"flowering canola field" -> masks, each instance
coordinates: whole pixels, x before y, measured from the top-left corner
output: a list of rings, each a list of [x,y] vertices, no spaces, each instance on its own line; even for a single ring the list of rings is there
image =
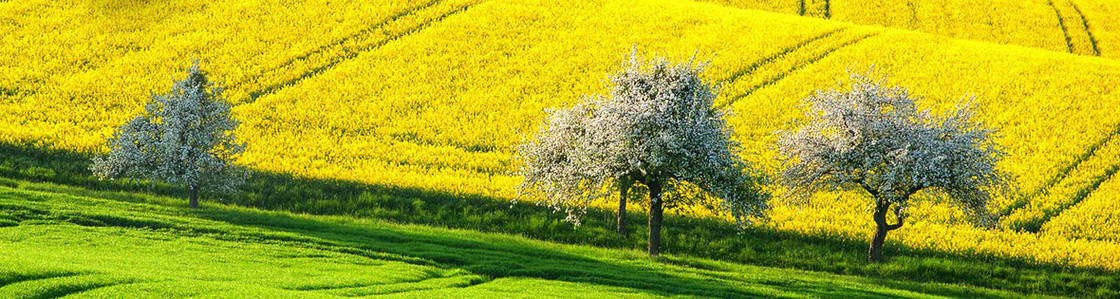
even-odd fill
[[[843,19],[838,0],[830,20],[802,17],[777,0],[769,9],[780,13],[683,0],[614,1],[466,0],[334,1],[317,0],[197,1],[90,1],[75,3],[27,0],[0,1],[0,142],[24,142],[79,151],[98,151],[113,128],[140,111],[150,92],[165,92],[195,57],[217,79],[224,82],[242,125],[237,134],[250,145],[239,163],[264,170],[442,192],[510,198],[519,179],[508,174],[515,167],[511,149],[544,118],[544,108],[571,105],[583,94],[602,92],[605,76],[619,65],[631,47],[685,60],[694,54],[712,61],[710,76],[724,86],[719,103],[737,113],[730,120],[751,161],[772,174],[776,168],[773,133],[801,116],[800,100],[814,90],[831,87],[851,69],[874,68],[921,97],[931,110],[953,107],[966,95],[977,96],[981,120],[1002,129],[1001,143],[1011,155],[999,166],[1016,175],[1023,195],[1000,199],[995,208],[1007,215],[1001,229],[987,230],[964,225],[960,214],[943,203],[929,202],[915,208],[909,224],[890,237],[910,246],[953,252],[974,252],[1083,266],[1120,269],[1117,208],[1120,192],[1114,174],[1120,166],[1120,61],[1109,59],[1104,25],[1093,25],[1102,55],[1071,55],[1063,48],[1025,40],[998,40],[1021,47],[964,39],[955,29],[910,31],[906,26]],[[872,226],[865,199],[853,193],[820,194],[804,206],[777,204],[768,225],[808,233],[866,237]],[[1107,18],[1108,5],[1077,0],[1088,19]],[[1014,36],[1041,37],[1053,33],[1024,26]],[[1007,28],[988,28],[989,36],[1002,36]]]
[[[736,7],[761,10],[862,24],[911,30],[952,37],[1039,48],[1082,55],[1120,58],[1120,6],[1111,0],[989,0],[981,1],[959,0],[920,0],[898,1],[848,0],[699,0]]]

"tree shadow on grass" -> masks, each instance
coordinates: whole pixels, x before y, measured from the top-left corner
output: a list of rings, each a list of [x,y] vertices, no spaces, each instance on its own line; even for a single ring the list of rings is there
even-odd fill
[[[699,269],[655,262],[636,252],[606,252],[584,247],[565,247],[508,236],[414,226],[368,223],[348,218],[315,218],[284,213],[209,205],[202,209],[114,201],[110,199],[62,196],[67,193],[27,193],[13,191],[0,194],[5,203],[0,206],[0,214],[14,215],[17,220],[43,224],[64,222],[90,227],[109,227],[152,230],[183,236],[205,237],[245,244],[269,244],[321,250],[363,257],[379,261],[392,261],[450,269],[460,269],[491,278],[526,278],[581,283],[620,288],[662,296],[693,296],[734,298],[809,295],[821,297],[846,297],[893,298],[888,288],[867,289],[871,284],[853,284],[847,279],[839,283],[817,277],[822,274],[758,268],[758,273],[735,273],[725,270]],[[465,284],[450,285],[442,288],[471,287],[488,279],[472,279]],[[10,280],[28,280],[36,277],[13,276]],[[22,200],[22,196],[43,197]],[[335,288],[322,288],[328,292]]]
[[[412,232],[406,227],[379,228],[340,222],[323,221],[296,216],[247,210],[204,209],[191,212],[193,216],[240,226],[294,234],[362,251],[386,253],[430,261],[441,267],[462,269],[493,278],[519,277],[593,284],[606,286],[628,288],[661,296],[697,296],[730,298],[784,296],[802,294],[824,297],[896,298],[901,297],[855,286],[836,284],[824,281],[806,281],[794,277],[776,276],[756,277],[746,282],[729,275],[713,275],[683,266],[659,266],[656,262],[642,263],[645,258],[610,260],[598,260],[567,252],[562,248],[551,248],[506,237],[494,236],[474,236],[469,232],[459,235],[449,235],[442,231],[417,230]]]
[[[909,248],[897,243],[888,243],[884,255],[893,258],[882,264],[865,263],[866,241],[839,236],[806,235],[764,227],[737,228],[723,220],[666,215],[663,237],[663,252],[764,266],[810,270],[882,279],[959,284],[1029,293],[1083,296],[1120,295],[1120,273],[1092,268],[1079,268],[1033,262],[1028,260],[976,254],[957,254]],[[343,215],[381,219],[395,222],[520,235],[530,238],[554,242],[640,250],[646,246],[645,214],[630,212],[627,225],[634,232],[624,237],[614,233],[611,210],[590,209],[579,228],[562,221],[563,216],[548,208],[523,203],[511,205],[508,200],[417,189],[391,187],[340,180],[302,178],[291,175],[257,171],[237,193],[208,196],[222,198],[223,202],[261,209],[325,215]],[[88,172],[89,155],[70,151],[46,149],[20,144],[0,143],[0,177],[48,182],[106,191],[134,191],[179,197],[185,194],[183,187],[124,181],[100,181]],[[482,274],[493,274],[486,267],[498,269],[505,265],[498,261],[474,264]],[[117,200],[144,201],[142,197],[119,193]]]

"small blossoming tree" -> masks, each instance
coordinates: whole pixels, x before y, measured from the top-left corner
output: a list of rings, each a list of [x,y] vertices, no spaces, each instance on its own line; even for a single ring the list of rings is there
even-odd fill
[[[154,95],[146,105],[144,113],[134,118],[117,129],[107,141],[110,151],[107,155],[94,157],[91,170],[101,178],[137,178],[183,185],[188,187],[190,208],[197,208],[201,187],[228,191],[236,186],[243,172],[230,162],[243,151],[245,144],[237,142],[233,132],[240,123],[230,115],[231,104],[222,97],[222,88],[214,85],[200,69],[197,60],[183,80],[175,82],[170,93],[162,95]]]
[[[868,261],[876,262],[882,261],[882,248],[887,232],[903,227],[911,199],[919,192],[943,198],[977,218],[981,224],[992,224],[986,205],[996,194],[1013,189],[1011,176],[997,169],[996,165],[1005,154],[993,140],[996,131],[973,120],[973,113],[967,104],[943,116],[934,116],[927,110],[919,110],[914,97],[904,88],[885,86],[884,81],[873,81],[866,75],[851,75],[849,90],[819,91],[806,100],[806,120],[798,129],[779,133],[778,150],[785,168],[782,178],[795,194],[806,195],[818,190],[851,189],[861,190],[870,195],[873,220],[877,226],[869,248]]]
[[[660,247],[660,231],[664,209],[719,199],[715,207],[743,221],[759,216],[767,206],[754,175],[740,158],[740,145],[731,138],[733,132],[724,119],[726,112],[712,106],[717,96],[715,88],[701,77],[707,64],[691,61],[683,63],[671,63],[661,57],[646,62],[634,53],[622,70],[610,77],[609,95],[585,97],[582,102],[568,109],[552,110],[537,136],[516,148],[523,164],[517,173],[525,179],[518,189],[520,195],[537,195],[543,198],[542,204],[568,211],[568,220],[576,224],[591,201],[608,196],[615,190],[620,190],[620,209],[625,209],[626,192],[635,184],[643,184],[649,197],[649,255],[658,256]]]

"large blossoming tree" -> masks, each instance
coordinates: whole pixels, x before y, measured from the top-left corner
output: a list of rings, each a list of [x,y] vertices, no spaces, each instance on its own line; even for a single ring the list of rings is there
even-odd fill
[[[188,71],[187,77],[174,83],[169,94],[154,94],[145,107],[145,111],[117,129],[107,141],[110,153],[93,158],[91,170],[102,179],[113,178],[137,178],[183,185],[188,188],[190,208],[197,208],[201,189],[230,190],[239,182],[244,172],[231,163],[243,150],[246,144],[237,142],[233,133],[240,123],[230,115],[231,104],[222,97],[222,89],[209,80],[196,61]]]
[[[806,120],[798,129],[779,133],[778,147],[784,167],[783,180],[795,194],[806,195],[819,190],[853,189],[865,192],[871,199],[872,219],[876,226],[867,256],[870,262],[882,261],[882,246],[888,232],[904,226],[911,200],[920,192],[945,199],[972,215],[982,224],[990,224],[992,220],[986,206],[993,197],[1012,188],[1012,178],[995,166],[1005,154],[993,140],[996,131],[974,120],[974,113],[967,104],[940,116],[935,116],[928,110],[919,109],[915,98],[905,88],[886,86],[885,81],[869,79],[869,75],[851,75],[847,90],[819,91],[806,99]]]
[[[568,221],[578,224],[579,218],[593,200],[609,196],[615,189],[620,191],[620,212],[624,214],[627,189],[638,184],[643,185],[649,197],[649,255],[659,255],[663,211],[667,208],[706,203],[743,221],[758,217],[767,206],[755,175],[740,158],[740,145],[731,138],[733,132],[724,119],[727,112],[712,106],[718,92],[702,75],[707,64],[693,61],[673,63],[661,57],[646,61],[633,53],[622,69],[609,78],[609,95],[589,96],[571,108],[550,110],[546,122],[536,136],[518,147],[518,156],[523,163],[517,173],[525,179],[519,187],[519,194],[540,196],[542,204],[568,211]]]

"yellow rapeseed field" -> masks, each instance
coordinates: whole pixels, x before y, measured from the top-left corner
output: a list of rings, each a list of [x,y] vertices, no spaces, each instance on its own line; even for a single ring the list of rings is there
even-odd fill
[[[1120,6],[1111,0],[921,0],[896,1],[852,0],[699,0],[741,8],[762,10],[869,25],[911,30],[952,37],[1039,48],[1082,55],[1120,58],[1120,10]]]
[[[540,124],[545,108],[572,105],[583,94],[603,92],[604,80],[632,48],[685,60],[694,54],[712,61],[710,76],[724,86],[719,102],[737,113],[729,120],[748,152],[746,158],[773,174],[776,168],[773,133],[801,116],[800,100],[814,90],[833,87],[851,69],[874,69],[925,99],[924,105],[935,110],[951,107],[967,96],[976,96],[981,120],[1002,129],[999,141],[1011,154],[999,167],[1017,176],[1023,196],[1004,198],[995,207],[1009,214],[1002,229],[988,230],[966,226],[958,212],[943,203],[922,203],[906,226],[890,238],[915,247],[957,252],[973,252],[1120,270],[1118,229],[1113,210],[1118,196],[1116,179],[1107,180],[1120,164],[1120,112],[1120,61],[1107,59],[1116,25],[1091,23],[1102,57],[1068,54],[1061,30],[1042,26],[1009,28],[1046,13],[1018,2],[991,2],[1010,13],[986,27],[934,18],[934,12],[982,13],[964,1],[918,7],[922,20],[915,29],[896,19],[877,20],[873,11],[859,11],[854,4],[834,1],[829,14],[832,20],[798,17],[801,1],[773,1],[764,8],[778,13],[684,0],[613,1],[476,0],[352,1],[99,1],[72,3],[22,0],[0,3],[0,124],[0,141],[25,142],[78,151],[98,151],[113,128],[140,111],[150,92],[165,92],[194,58],[218,80],[225,81],[242,127],[237,134],[250,145],[239,163],[264,170],[450,193],[510,198],[519,179],[508,174],[514,167],[511,149]],[[806,233],[866,236],[872,227],[865,199],[853,193],[819,194],[805,206],[777,204],[768,225]],[[1120,14],[1107,5],[1075,0],[1090,22]],[[1040,234],[1013,230],[1028,222],[1042,225]],[[1012,46],[952,37],[988,40],[1031,47]]]

